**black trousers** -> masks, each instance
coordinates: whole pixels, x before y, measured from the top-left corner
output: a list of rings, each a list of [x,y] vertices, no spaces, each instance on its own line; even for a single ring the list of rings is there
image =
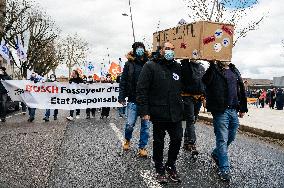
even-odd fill
[[[102,107],[101,114],[102,118],[103,116],[108,117],[109,116],[110,108],[111,107]]]
[[[87,108],[86,111],[87,116],[90,116],[91,112],[93,117],[94,115],[95,117],[96,108]]]
[[[76,109],[76,116],[79,116],[80,114],[80,109]],[[74,114],[74,110],[70,110],[70,115],[72,118]]]
[[[186,122],[186,126],[184,134],[184,144],[195,144],[196,142],[196,137],[195,124],[197,117],[199,113],[200,107],[200,101],[196,101],[193,97],[187,96],[185,97],[183,97],[184,105],[184,119]]]
[[[163,168],[163,159],[164,139],[167,131],[171,139],[170,140],[168,154],[168,159],[166,163],[166,165],[170,166],[174,166],[178,156],[182,140],[182,137],[183,131],[181,122],[175,122],[177,123],[169,122],[152,122],[153,124],[153,159],[155,164],[156,172],[160,173]]]
[[[7,108],[6,110],[7,106],[6,104],[8,96],[9,95],[2,93],[4,94],[0,94],[0,117],[1,119],[5,119],[6,115],[6,112]]]

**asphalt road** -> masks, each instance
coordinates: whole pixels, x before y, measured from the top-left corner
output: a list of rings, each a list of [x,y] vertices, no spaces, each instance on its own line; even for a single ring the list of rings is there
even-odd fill
[[[216,173],[216,168],[210,157],[211,151],[215,144],[213,128],[201,121],[197,125],[198,147],[200,154],[196,160],[192,159],[188,152],[181,150],[177,164],[177,168],[182,179],[181,184],[170,183],[166,186],[162,186],[155,182],[152,158],[137,158],[137,144],[139,136],[139,122],[135,130],[131,151],[125,152],[120,149],[123,136],[124,119],[117,118],[115,111],[112,111],[111,118],[100,120],[98,112],[96,118],[86,120],[84,110],[80,119],[70,123],[65,120],[67,112],[60,111],[59,121],[42,122],[42,111],[37,111],[37,119],[32,123],[27,122],[27,116],[19,115],[13,116],[4,124],[0,123],[0,187],[125,187],[216,187],[280,187],[284,187],[284,148],[259,138],[240,133],[229,151],[233,178],[230,184],[221,182]],[[149,151],[152,156],[152,136],[150,136]],[[168,145],[166,145],[164,154],[166,159]]]

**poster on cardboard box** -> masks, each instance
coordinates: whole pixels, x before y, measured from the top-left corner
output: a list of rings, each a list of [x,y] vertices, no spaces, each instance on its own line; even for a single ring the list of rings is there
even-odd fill
[[[190,59],[207,60],[211,60],[230,61],[232,57],[233,38],[234,26],[229,24],[218,23],[203,21],[197,22],[179,26],[165,30],[157,32],[153,34],[153,51],[156,51],[158,46],[159,46],[164,42],[171,42],[175,47],[175,57],[178,59]]]

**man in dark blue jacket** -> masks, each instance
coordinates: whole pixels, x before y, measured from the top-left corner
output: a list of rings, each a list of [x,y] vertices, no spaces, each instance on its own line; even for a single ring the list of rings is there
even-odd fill
[[[139,106],[139,113],[143,118],[143,120],[151,120],[153,124],[153,158],[157,175],[157,181],[161,183],[167,183],[167,179],[164,172],[167,171],[171,180],[175,182],[180,182],[180,179],[177,173],[175,164],[178,156],[181,144],[183,131],[181,123],[183,112],[183,103],[181,95],[181,69],[179,64],[174,59],[174,47],[171,43],[167,42],[162,45],[158,56],[151,61],[148,61],[144,66],[140,75],[137,87],[137,102]],[[163,160],[164,138],[167,131],[170,137],[170,141],[167,161],[165,165],[163,164]]]
[[[217,62],[211,61],[210,65],[202,79],[206,86],[206,102],[208,111],[212,113],[213,117],[214,132],[216,137],[216,147],[213,151],[211,155],[213,159],[219,168],[219,174],[220,178],[225,181],[230,181],[231,177],[230,172],[230,168],[228,156],[228,149],[229,145],[233,142],[236,136],[237,130],[239,126],[239,122],[238,115],[241,119],[244,115],[244,113],[248,111],[247,106],[247,101],[246,97],[244,84],[240,74],[238,70],[234,65],[229,62]]]
[[[129,150],[130,144],[130,140],[132,139],[132,135],[134,128],[138,115],[137,111],[136,94],[136,88],[139,76],[143,66],[148,60],[148,53],[145,49],[144,43],[139,42],[135,42],[132,46],[133,51],[129,52],[127,56],[128,60],[125,64],[122,75],[121,75],[119,87],[120,87],[119,97],[118,98],[120,103],[124,106],[126,105],[126,98],[128,98],[127,111],[127,121],[125,127],[125,140],[123,146],[124,151]],[[147,157],[148,153],[147,152],[146,147],[148,143],[150,121],[142,119],[141,122],[140,134],[140,138],[138,147],[139,147],[138,155],[141,157]]]

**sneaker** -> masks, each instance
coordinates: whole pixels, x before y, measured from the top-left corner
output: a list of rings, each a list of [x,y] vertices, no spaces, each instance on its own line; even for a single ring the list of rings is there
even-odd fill
[[[125,151],[129,150],[130,144],[130,140],[125,139],[124,143],[123,144],[123,150]]]
[[[219,166],[219,161],[217,155],[212,152],[211,155],[211,157],[217,166]]]
[[[57,120],[57,116],[54,116],[54,120]]]
[[[122,116],[120,113],[119,118],[123,118],[123,114]]]
[[[49,118],[46,117],[42,119],[46,122],[49,122]]]
[[[175,166],[169,166],[167,164],[165,168],[168,174],[170,179],[174,182],[181,182],[181,180],[177,173]]]
[[[35,119],[30,117],[28,120],[28,122],[33,122],[34,120]]]
[[[185,148],[183,149],[192,153],[192,155],[198,155],[199,153],[197,149],[196,150],[196,145],[194,144],[184,144],[183,148]]]
[[[22,115],[26,115],[26,112],[22,112]]]
[[[78,115],[76,115],[76,119],[80,119],[80,116]]]
[[[86,119],[90,119],[90,115],[88,115],[87,114]]]
[[[71,116],[70,116],[66,118],[67,120],[72,121],[73,121],[73,117]]]
[[[95,113],[91,113],[93,118],[94,116],[95,118]]]
[[[146,149],[144,148],[139,148],[138,152],[138,156],[141,157],[147,157],[148,155],[148,153]]]
[[[221,180],[227,182],[228,182],[232,179],[231,178],[230,172],[227,171],[223,172],[220,171],[218,174]]]
[[[165,174],[166,173],[157,173],[156,177],[156,181],[161,184],[167,184],[168,182],[168,180]]]

